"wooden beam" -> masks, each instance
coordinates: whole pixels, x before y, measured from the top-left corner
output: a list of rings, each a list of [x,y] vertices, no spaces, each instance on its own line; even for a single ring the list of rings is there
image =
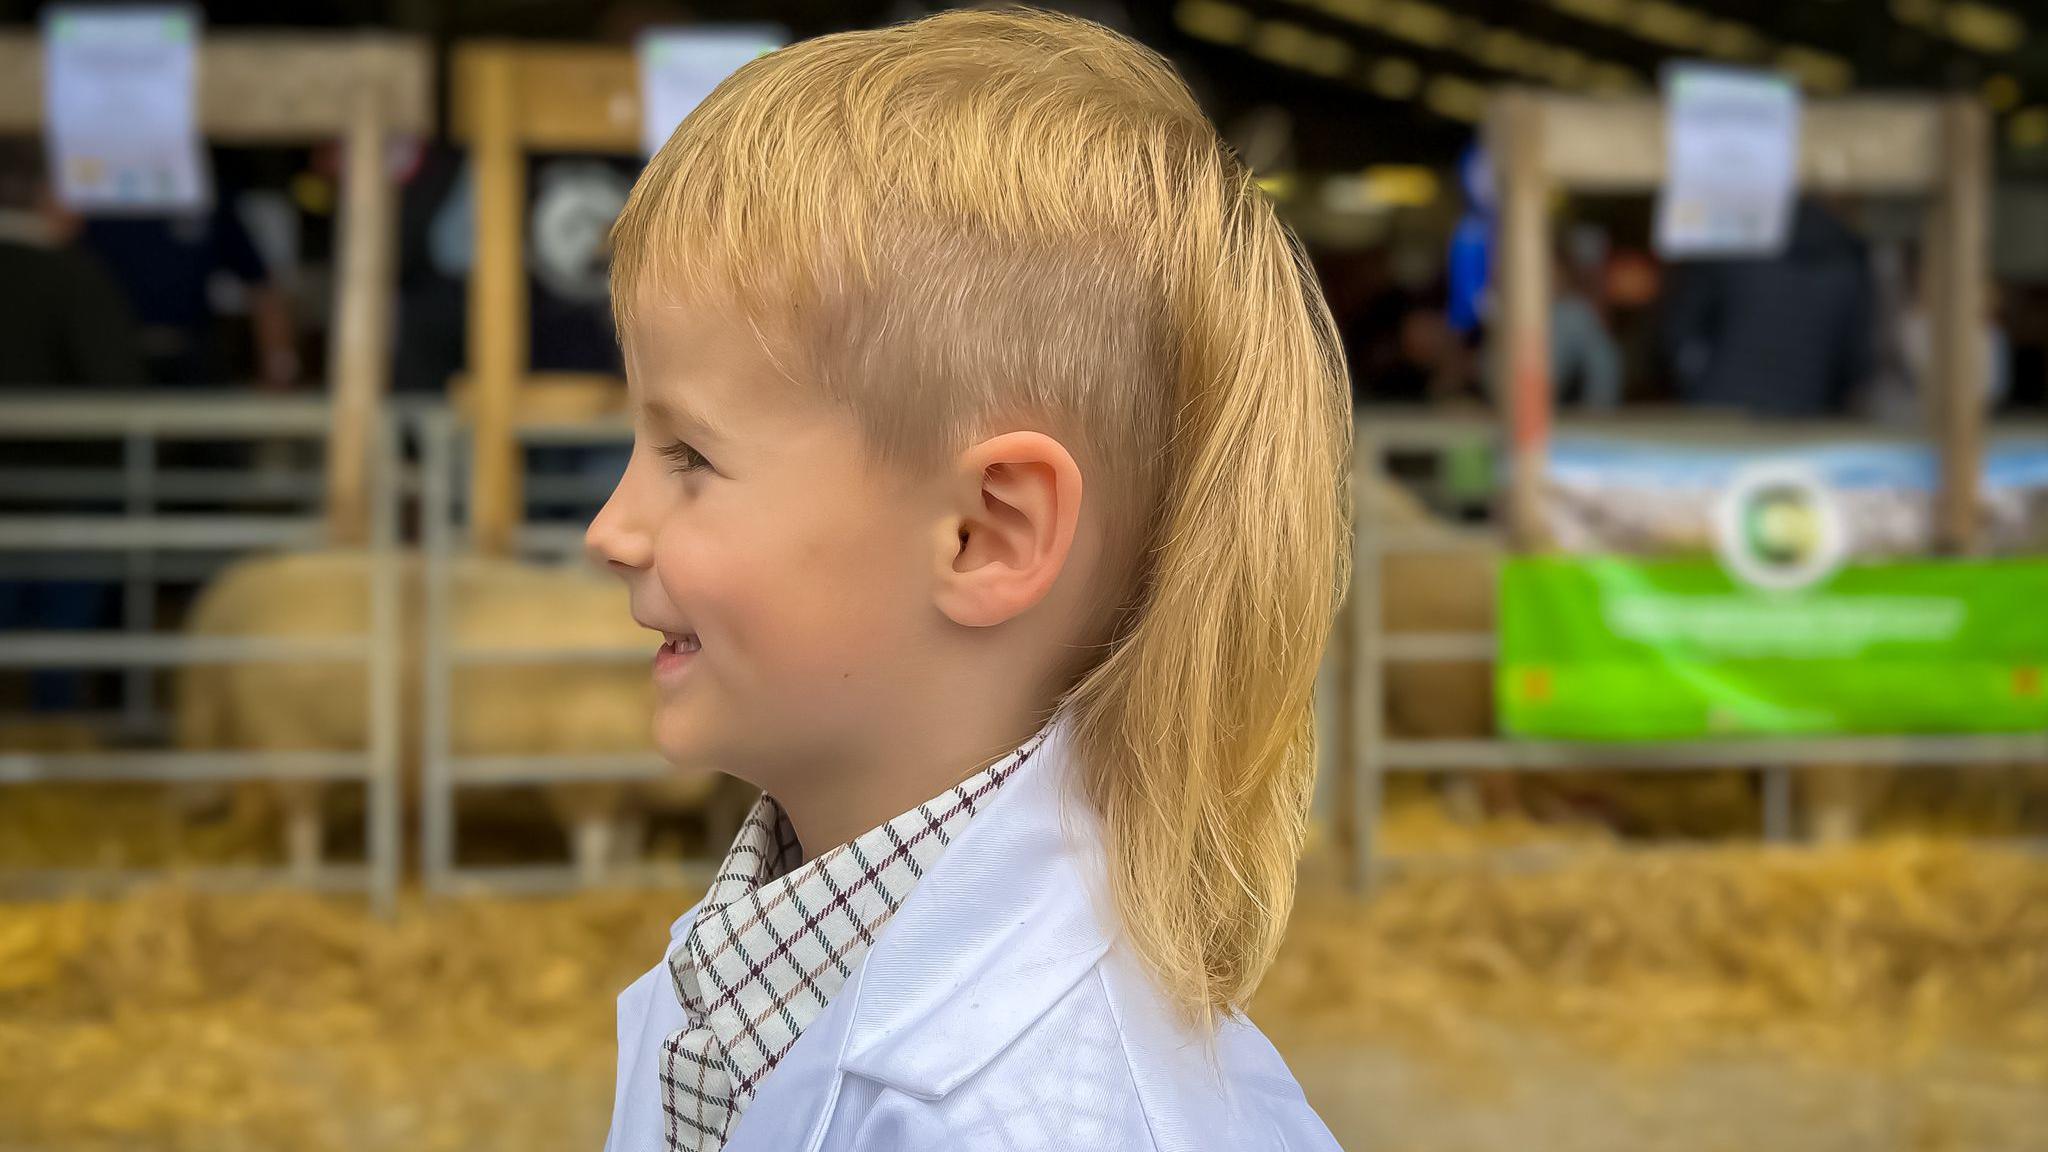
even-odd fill
[[[1511,536],[1518,546],[1531,549],[1543,546],[1542,499],[1552,405],[1549,326],[1551,259],[1546,215],[1553,181],[1543,162],[1552,116],[1542,96],[1515,89],[1498,98],[1487,125],[1488,141],[1499,183],[1500,221],[1490,372],[1504,395],[1503,410],[1508,421],[1511,462],[1507,512]]]
[[[376,88],[385,123],[392,132],[425,133],[433,129],[431,56],[427,45],[413,38],[377,33],[344,34],[207,31],[200,48],[195,112],[200,132],[212,140],[231,143],[307,143],[340,137],[348,131],[356,94],[364,88]],[[30,134],[42,131],[44,86],[40,35],[32,31],[0,32],[0,132]]]
[[[1801,108],[1799,180],[1802,190],[1920,194],[1933,192],[1944,175],[1943,118],[1936,102],[1912,98],[1858,97],[1808,102]],[[1636,192],[1656,190],[1665,180],[1668,157],[1665,108],[1657,97],[1615,99],[1547,93],[1522,93],[1542,107],[1546,127],[1539,163],[1548,179],[1577,191]]]
[[[339,243],[338,291],[329,372],[332,417],[327,446],[327,519],[331,544],[338,547],[359,547],[368,543],[370,451],[387,389],[392,351],[389,306],[395,294],[395,193],[384,171],[387,137],[382,88],[371,85],[355,90],[348,102],[350,124],[345,145]]]
[[[524,264],[525,158],[529,151],[579,151],[638,154],[641,110],[636,60],[623,48],[484,42],[465,45],[455,53],[450,124],[456,137],[471,143],[476,200],[476,261],[470,286],[468,411],[473,426],[471,543],[480,552],[496,554],[510,549],[521,517],[523,468],[516,436],[522,396],[529,395],[529,302]]]
[[[454,56],[450,129],[459,140],[475,140],[481,127],[483,86],[471,73],[478,68],[507,68],[513,73],[514,106],[510,125],[513,138],[522,149],[538,151],[582,151],[638,155],[641,147],[641,101],[636,60],[630,50],[616,47],[488,42],[465,45]]]
[[[1922,383],[1941,459],[1935,529],[1940,548],[1954,555],[1974,552],[1980,539],[1978,502],[1986,405],[1983,333],[1988,305],[1987,221],[1990,177],[1989,126],[1986,110],[1970,97],[1951,97],[1940,106],[1943,179],[1929,213],[1923,300],[1932,326],[1929,380]]]
[[[470,287],[467,344],[470,377],[475,382],[471,482],[471,543],[480,554],[503,554],[512,547],[522,510],[521,470],[514,430],[517,391],[527,371],[529,356],[529,301],[524,263],[525,155],[517,134],[519,60],[513,52],[476,51],[469,55],[463,100],[471,115],[475,243]]]

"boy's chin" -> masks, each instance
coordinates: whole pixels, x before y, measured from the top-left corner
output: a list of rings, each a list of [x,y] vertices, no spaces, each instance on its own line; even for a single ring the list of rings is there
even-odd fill
[[[717,758],[697,744],[679,748],[663,745],[658,751],[670,770],[683,775],[709,774],[718,771]]]
[[[689,773],[715,771],[719,762],[725,758],[720,753],[722,736],[713,726],[703,723],[698,717],[657,715],[654,726],[655,746],[662,757],[672,768]]]

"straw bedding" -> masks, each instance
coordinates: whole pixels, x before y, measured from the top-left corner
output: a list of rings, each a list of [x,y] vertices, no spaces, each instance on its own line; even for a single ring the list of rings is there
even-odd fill
[[[117,900],[6,905],[0,917],[0,1147],[543,1149],[596,1146],[611,1098],[612,996],[658,955],[684,895],[624,892],[530,901],[408,899],[394,921],[376,921],[357,902],[284,892],[199,897],[171,885]],[[1815,852],[1728,848],[1643,856],[1588,842],[1550,868],[1519,872],[1483,865],[1395,878],[1364,905],[1312,885],[1253,1013],[1281,1041],[1387,1046],[1457,1070],[1476,1020],[1530,1029],[1628,1064],[1727,1045],[1768,1046],[1810,1061],[1904,1063],[1959,1044],[1985,1056],[1985,1075],[2048,1092],[2048,863],[2035,856],[1955,843],[1901,840]]]

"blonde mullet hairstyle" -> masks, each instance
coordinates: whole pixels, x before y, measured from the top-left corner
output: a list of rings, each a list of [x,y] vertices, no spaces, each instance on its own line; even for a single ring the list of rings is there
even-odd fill
[[[895,27],[810,39],[750,63],[712,92],[649,164],[614,229],[614,304],[624,340],[650,309],[686,298],[733,309],[799,386],[815,386],[854,411],[881,457],[930,464],[1003,427],[1044,427],[1074,449],[1110,527],[1113,620],[1061,699],[1084,797],[1103,820],[1112,897],[1129,942],[1180,1011],[1202,1025],[1245,1007],[1277,950],[1291,909],[1314,774],[1312,683],[1347,575],[1349,431],[1344,366],[1331,319],[1302,252],[1169,65],[1150,50],[1093,23],[1033,10],[953,10]]]
[[[1319,659],[1348,575],[1348,418],[1344,369],[1334,328],[1307,262],[1246,174],[1189,189],[1176,297],[1183,334],[1176,385],[1178,419],[1143,600],[1116,646],[1067,698],[1090,797],[1109,828],[1112,887],[1130,936],[1178,1003],[1194,1013],[1243,1009],[1278,949],[1289,916],[1314,782],[1316,755],[1312,697]]]

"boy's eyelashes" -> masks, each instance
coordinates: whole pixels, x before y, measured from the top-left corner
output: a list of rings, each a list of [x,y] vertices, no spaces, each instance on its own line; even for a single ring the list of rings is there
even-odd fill
[[[692,446],[686,442],[679,440],[659,447],[658,452],[675,464],[674,471],[680,473],[688,473],[712,469],[711,462]]]

